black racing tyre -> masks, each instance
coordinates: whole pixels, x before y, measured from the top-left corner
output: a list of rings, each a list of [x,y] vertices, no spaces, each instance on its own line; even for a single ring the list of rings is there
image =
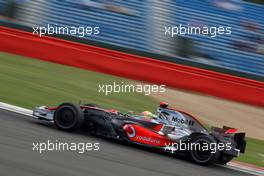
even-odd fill
[[[54,117],[54,122],[58,129],[59,128],[61,130],[68,131],[70,132],[76,130],[81,127],[81,126],[83,123],[84,117],[83,113],[80,108],[80,107],[75,105],[71,103],[64,103],[60,105],[55,112]]]
[[[220,154],[222,155],[220,156],[218,162],[217,160],[217,164],[225,165],[226,164],[233,159],[233,156],[228,155],[224,154]]]
[[[205,147],[207,146],[205,145],[210,146],[210,144],[215,143],[215,145],[217,145],[217,141],[211,136],[205,135],[199,135],[192,139],[191,142],[192,144],[196,144],[198,146],[199,143],[200,147],[194,148],[193,149],[189,151],[189,155],[192,160],[196,163],[203,165],[207,165],[214,164],[217,160],[219,157],[219,151],[213,149],[209,147]]]

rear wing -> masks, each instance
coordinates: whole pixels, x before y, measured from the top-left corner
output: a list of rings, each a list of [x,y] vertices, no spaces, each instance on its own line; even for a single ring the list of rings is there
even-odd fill
[[[246,133],[242,132],[237,133],[238,130],[235,128],[224,126],[222,128],[216,127],[212,127],[211,129],[211,133],[214,137],[223,142],[224,141],[226,141],[226,139],[231,139],[234,143],[235,141],[235,148],[239,149],[240,151],[240,153],[245,153],[246,143],[245,138],[245,134]]]

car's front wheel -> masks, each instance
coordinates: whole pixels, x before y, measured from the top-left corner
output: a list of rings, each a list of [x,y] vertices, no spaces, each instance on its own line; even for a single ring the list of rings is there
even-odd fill
[[[73,131],[77,129],[82,125],[84,117],[83,113],[80,108],[80,107],[75,105],[71,103],[64,103],[60,105],[55,112],[54,117],[54,122],[57,127],[61,130],[68,131]]]

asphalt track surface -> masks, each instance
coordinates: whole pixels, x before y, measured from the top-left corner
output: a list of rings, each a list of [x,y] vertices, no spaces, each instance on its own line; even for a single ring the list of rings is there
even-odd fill
[[[40,175],[45,176],[61,175],[66,176],[79,176],[83,175],[88,176],[90,175],[95,176],[122,176],[137,175],[145,176],[149,175],[154,176],[222,176],[243,176],[248,174],[237,171],[216,165],[208,167],[200,166],[187,161],[183,158],[179,159],[174,157],[147,151],[142,148],[134,147],[104,139],[88,135],[84,132],[68,133],[57,130],[52,124],[43,123],[23,115],[20,115],[0,109],[0,175],[3,176],[15,175],[26,176]],[[74,151],[51,151],[40,153],[32,150],[33,146],[32,142],[46,142],[47,140],[65,142],[100,142],[100,151],[91,151],[80,154]]]

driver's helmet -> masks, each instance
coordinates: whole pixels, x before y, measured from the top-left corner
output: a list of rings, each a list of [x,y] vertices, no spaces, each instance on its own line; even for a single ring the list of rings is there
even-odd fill
[[[149,119],[151,119],[157,116],[155,115],[149,111],[144,111],[141,113],[144,117],[144,118]]]

